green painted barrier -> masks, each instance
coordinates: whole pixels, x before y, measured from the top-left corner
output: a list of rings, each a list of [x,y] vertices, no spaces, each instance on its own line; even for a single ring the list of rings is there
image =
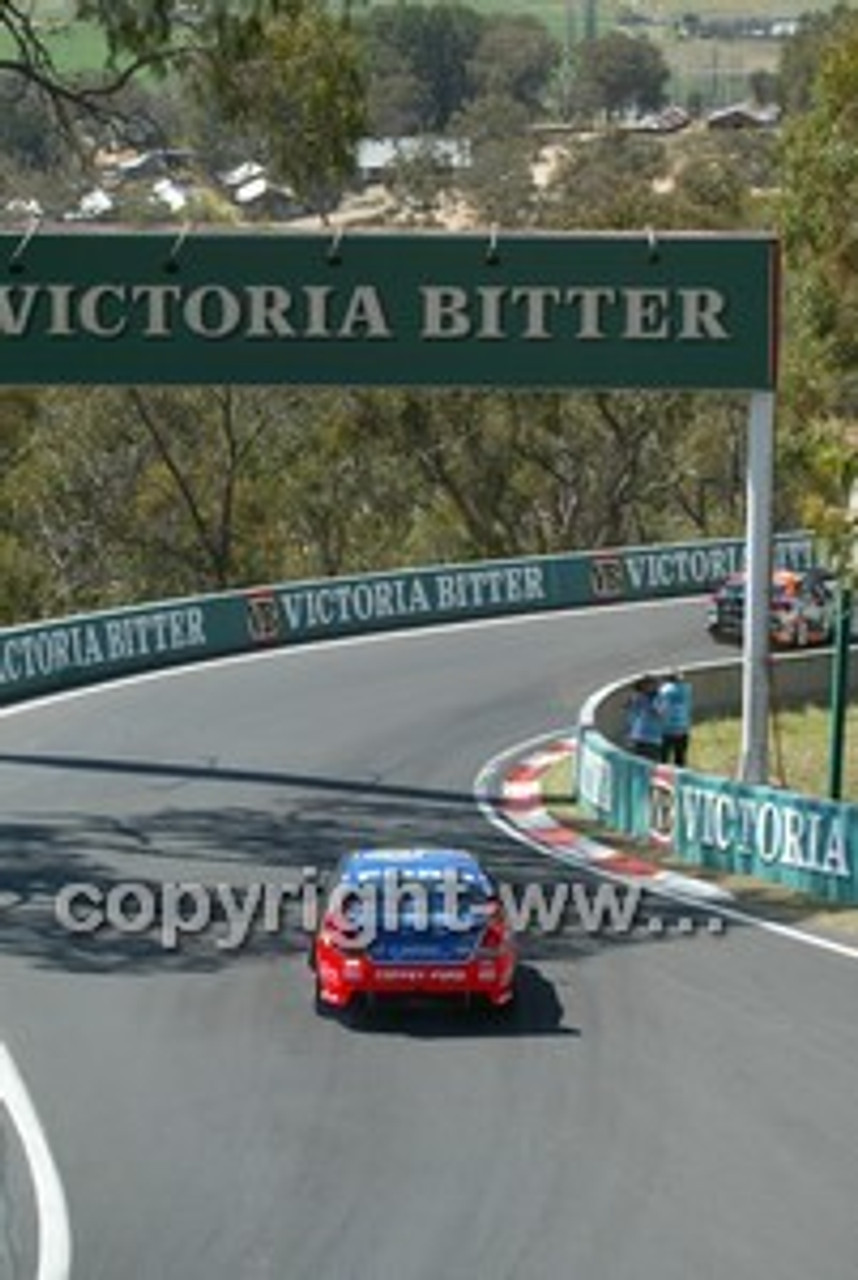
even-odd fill
[[[684,860],[726,872],[752,875],[835,902],[858,902],[855,859],[858,848],[858,807],[767,787],[753,786],[684,771],[677,774],[673,846]]]
[[[578,765],[577,791],[581,803],[602,822],[614,830],[644,839],[650,836],[651,818],[646,801],[650,791],[651,767],[647,761],[619,749],[595,729],[582,730],[579,738],[577,755]]]
[[[743,544],[735,539],[666,547],[638,548],[466,564],[271,586],[27,625],[0,631],[0,704],[133,674],[271,647],[378,631],[601,604],[617,601],[700,594],[741,564]],[[668,842],[688,861],[764,875],[839,901],[857,901],[853,869],[858,830],[855,806],[837,806],[688,773],[673,774],[616,748],[592,728],[582,733],[578,787],[583,802],[615,829]],[[812,562],[811,539],[798,533],[777,539],[776,559],[798,568]]]
[[[249,651],[264,645],[291,644],[395,629],[652,598],[694,595],[710,589],[728,572],[742,564],[743,542],[731,539],[662,547],[638,548],[473,563],[283,584],[32,624],[0,631],[0,703],[159,668]],[[779,561],[799,567],[812,559],[812,539],[801,533],[779,536],[775,552]]]
[[[578,744],[577,792],[582,806],[613,830],[665,847],[687,863],[727,873],[753,876],[837,904],[858,904],[858,805],[839,803],[770,787],[756,786],[648,762],[619,748],[592,727],[582,726]]]
[[[242,613],[228,597],[166,603],[69,618],[0,631],[0,702],[9,702],[53,691],[240,651],[248,647],[248,628],[241,625]]]
[[[728,575],[743,569],[746,544],[740,539],[727,539],[645,548],[628,548],[595,552],[590,557],[591,591],[595,600],[633,600],[687,595],[710,590]],[[813,540],[809,534],[778,534],[774,540],[773,561],[779,567],[801,570],[809,568],[815,563]]]
[[[280,637],[289,640],[315,638],[489,616],[666,597],[688,596],[709,590],[743,564],[744,542],[734,539],[683,544],[667,547],[634,548],[479,563],[288,585],[273,589]],[[813,544],[809,535],[780,535],[775,542],[775,559],[786,567],[803,568],[813,563]]]

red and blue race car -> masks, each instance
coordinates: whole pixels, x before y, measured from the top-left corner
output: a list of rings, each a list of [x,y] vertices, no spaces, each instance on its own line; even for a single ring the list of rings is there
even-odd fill
[[[494,882],[471,853],[459,849],[371,848],[348,853],[339,863],[330,886],[321,923],[313,941],[310,960],[315,973],[316,1004],[320,1012],[345,1009],[362,1000],[390,996],[464,997],[495,1007],[510,1006],[514,996],[517,953],[514,936]]]

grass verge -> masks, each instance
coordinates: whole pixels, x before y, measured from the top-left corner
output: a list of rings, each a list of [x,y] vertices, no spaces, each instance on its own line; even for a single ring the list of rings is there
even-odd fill
[[[809,705],[802,708],[779,712],[771,717],[769,740],[770,764],[773,784],[809,795],[826,796],[828,787],[830,716],[827,709]],[[694,729],[690,765],[697,771],[734,777],[740,755],[741,723],[737,718],[705,721]],[[858,702],[848,708],[846,724],[842,799],[858,802]]]

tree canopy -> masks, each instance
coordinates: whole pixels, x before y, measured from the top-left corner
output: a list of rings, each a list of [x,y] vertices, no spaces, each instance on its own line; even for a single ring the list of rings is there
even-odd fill
[[[560,49],[540,21],[528,15],[485,14],[461,4],[447,2],[429,5],[410,3],[374,5],[358,26],[365,41],[366,72],[370,98],[370,117],[376,134],[426,131],[436,133],[448,129],[453,118],[477,98],[507,98],[533,113],[540,105],[560,56]]]
[[[486,20],[474,10],[456,3],[443,3],[428,6],[413,2],[373,6],[362,24],[370,76],[393,72],[398,77],[408,75],[417,89],[418,131],[442,132],[452,114],[461,108],[471,94],[469,64],[477,49]]]
[[[0,394],[0,615],[8,619],[248,583],[438,561],[735,533],[742,525],[745,406],[739,397],[625,394],[574,395],[480,392],[155,388]],[[351,18],[315,0],[81,2],[107,35],[113,63],[87,81],[66,77],[39,53],[43,34],[12,0],[0,0],[0,24],[13,39],[2,83],[20,90],[0,120],[3,161],[34,172],[53,163],[50,111],[68,123],[79,109],[105,111],[117,84],[129,79],[118,105],[141,117],[127,96],[134,69],[164,71],[163,83],[146,74],[135,91],[143,102],[155,82],[168,131],[189,126],[193,109],[210,132],[209,164],[221,139],[234,140],[321,207],[325,190],[347,171],[351,144],[364,129],[364,89],[368,87],[373,121],[389,120],[391,133],[444,129],[470,141],[469,171],[439,176],[430,151],[402,167],[397,183],[431,205],[433,186],[449,184],[485,222],[505,226],[736,229],[767,225],[779,201],[786,248],[786,380],[780,399],[778,518],[793,522],[809,489],[829,527],[846,479],[854,474],[858,376],[858,247],[850,213],[858,197],[858,126],[853,101],[858,72],[858,17],[838,16],[834,41],[811,23],[800,34],[804,88],[792,108],[779,155],[771,132],[720,134],[691,130],[666,140],[611,126],[553,148],[550,183],[533,181],[538,138],[531,126],[557,51],[532,20],[476,13],[457,5],[382,5]],[[612,34],[582,50],[579,71],[593,107],[610,114],[659,104],[665,69],[646,42]]]
[[[814,86],[826,48],[836,41],[841,26],[846,34],[854,18],[854,12],[847,4],[837,3],[829,10],[808,12],[802,16],[797,32],[783,44],[777,80],[779,101],[789,115],[808,111],[813,104]]]
[[[324,209],[328,187],[332,189],[352,171],[354,146],[364,131],[365,117],[359,50],[353,33],[318,0],[293,0],[289,14],[274,18],[255,39],[246,39],[241,57],[225,61],[217,57],[199,77],[200,92],[223,117],[255,137],[257,158],[269,164],[272,175],[289,184],[297,194]]]
[[[841,13],[819,45],[819,58],[808,95],[809,108],[790,119],[783,138],[781,220],[784,243],[787,289],[787,358],[785,392],[787,444],[806,493],[815,494],[823,509],[837,508],[836,493],[842,510],[854,481],[858,414],[858,234],[853,213],[858,199],[858,116],[855,109],[855,85],[858,78],[858,13]]]
[[[309,203],[324,205],[324,192],[352,170],[354,146],[364,131],[364,96],[359,53],[347,11],[338,14],[321,0],[247,0],[237,5],[215,0],[78,0],[77,15],[98,24],[107,42],[107,64],[82,76],[65,74],[51,56],[47,36],[28,8],[11,0],[0,0],[0,26],[15,54],[0,61],[0,73],[13,98],[4,126],[8,133],[16,119],[13,104],[36,96],[69,138],[78,139],[81,119],[111,121],[114,132],[133,131],[130,141],[139,141],[141,115],[129,98],[129,88],[140,73],[168,78],[171,85],[179,84],[187,102],[197,101],[211,120],[229,123],[229,133],[252,135],[257,156],[269,164],[272,175]],[[32,123],[39,115],[30,108],[18,112],[17,143],[38,158]]]
[[[242,68],[257,61],[267,42],[273,22],[281,21],[304,25],[313,14],[330,34],[333,25],[348,26],[348,12],[337,19],[322,5],[306,0],[244,0],[239,4],[226,4],[221,0],[76,0],[75,15],[96,25],[106,41],[107,55],[103,68],[89,68],[85,75],[65,72],[52,54],[47,28],[37,21],[31,5],[12,0],[0,0],[0,31],[10,52],[0,58],[0,74],[23,91],[29,89],[42,95],[58,122],[67,130],[78,116],[103,117],[115,112],[118,92],[142,72],[164,76],[177,69],[214,88],[223,85],[225,70]]]
[[[611,117],[626,111],[648,111],[660,107],[665,102],[665,87],[671,73],[659,48],[647,37],[633,37],[622,31],[616,30],[578,46],[576,53],[576,95],[586,105],[603,110]]]

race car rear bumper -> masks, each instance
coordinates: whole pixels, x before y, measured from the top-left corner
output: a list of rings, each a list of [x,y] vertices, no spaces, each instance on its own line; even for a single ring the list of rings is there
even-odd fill
[[[344,1009],[355,996],[476,996],[501,1007],[512,999],[516,958],[513,950],[508,948],[501,951],[479,955],[465,963],[411,962],[382,964],[373,962],[367,955],[345,955],[331,950],[327,955],[321,951],[317,957],[317,994],[322,1004]]]

